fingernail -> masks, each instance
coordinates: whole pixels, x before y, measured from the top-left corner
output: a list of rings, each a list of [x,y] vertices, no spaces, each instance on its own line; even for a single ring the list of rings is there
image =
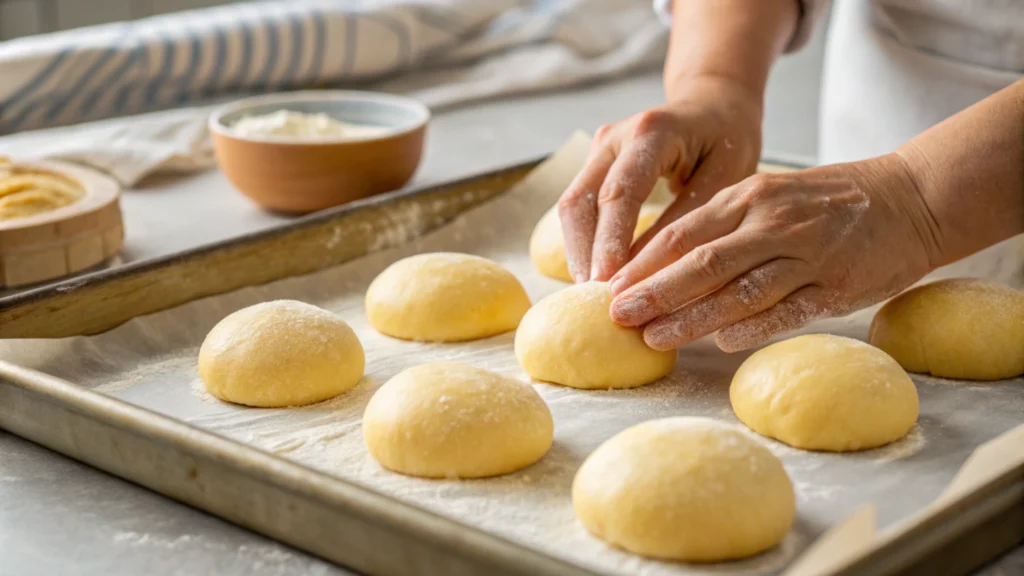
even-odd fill
[[[626,278],[621,276],[614,276],[609,283],[609,290],[612,296],[614,297],[621,293],[628,287],[628,282]]]

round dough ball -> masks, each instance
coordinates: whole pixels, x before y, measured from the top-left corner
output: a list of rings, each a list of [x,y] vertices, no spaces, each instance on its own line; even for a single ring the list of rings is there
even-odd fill
[[[476,256],[457,253],[430,253],[408,257],[392,264],[374,279],[366,294],[365,304],[371,326],[386,335],[407,340],[435,342],[455,342],[483,338],[514,330],[530,306],[529,297],[520,283],[510,272],[492,261]]]
[[[544,456],[553,441],[553,420],[547,405],[531,385],[465,364],[453,362],[438,362],[411,367],[394,376],[377,391],[366,408],[362,422],[364,438],[369,452],[386,469],[409,475],[433,478],[477,478],[509,473],[531,465]]]
[[[541,218],[536,225],[530,239],[529,250],[531,260],[538,271],[548,277],[568,282],[573,281],[568,269],[562,228],[556,206],[548,210]],[[643,205],[640,211],[636,228],[634,232],[634,240],[653,225],[664,210],[664,206],[658,205]]]
[[[909,290],[891,300],[879,310],[872,322],[869,341],[889,354],[908,371],[955,379],[982,380],[1000,380],[1024,374],[1024,292],[990,282],[964,278],[938,281]]]
[[[758,433],[801,449],[828,451],[853,451],[873,448],[895,441],[908,433],[917,420],[919,408],[917,391],[912,381],[896,361],[880,350],[857,340],[825,334],[812,334],[797,337],[773,344],[756,352],[743,363],[735,374],[730,387],[731,404],[739,420]]]
[[[631,388],[652,382],[670,373],[676,363],[676,351],[656,351],[645,345],[641,329],[619,326],[610,319],[609,310],[612,298],[605,282],[588,282],[570,286],[539,301],[524,317],[515,337],[515,355],[523,368],[533,379],[584,389]]]
[[[224,318],[209,332],[200,349],[198,362],[199,374],[208,392],[219,399],[248,406],[267,407],[295,406],[316,403],[335,396],[354,387],[362,377],[365,364],[364,351],[354,331],[340,317],[318,307],[298,301],[280,300],[254,305],[235,312]]]
[[[769,450],[734,427],[705,418],[677,417],[650,421],[631,427],[605,442],[586,459],[576,475],[571,492],[576,515],[589,532],[611,544],[642,555],[671,560],[709,562],[736,559],[756,554],[777,545],[788,532],[795,518],[795,498],[792,484],[781,462]]]

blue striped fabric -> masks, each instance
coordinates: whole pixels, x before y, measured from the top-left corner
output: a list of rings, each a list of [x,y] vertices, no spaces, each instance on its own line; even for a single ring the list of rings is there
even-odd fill
[[[389,1],[315,0],[283,0],[245,3],[127,22],[17,39],[0,44],[0,134],[142,112],[207,100],[218,95],[339,85],[387,75],[411,67],[432,52],[458,44],[468,34],[521,3],[514,0],[393,0]]]

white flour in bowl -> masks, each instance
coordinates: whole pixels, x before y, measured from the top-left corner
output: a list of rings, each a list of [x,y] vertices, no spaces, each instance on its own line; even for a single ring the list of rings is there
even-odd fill
[[[390,132],[392,128],[343,122],[323,113],[310,114],[286,110],[279,110],[265,115],[244,116],[232,124],[230,128],[233,134],[244,137],[281,137],[314,140],[360,140],[378,137]]]

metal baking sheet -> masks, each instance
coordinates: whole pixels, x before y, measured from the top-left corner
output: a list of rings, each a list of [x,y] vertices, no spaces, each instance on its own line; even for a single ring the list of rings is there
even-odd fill
[[[815,537],[867,501],[877,502],[882,528],[922,510],[942,491],[973,448],[1024,421],[1024,379],[990,383],[967,383],[915,376],[921,396],[921,418],[909,437],[879,450],[843,455],[804,452],[761,438],[784,462],[798,493],[798,524],[778,548],[751,559],[712,566],[650,561],[609,547],[587,534],[573,517],[568,489],[577,466],[600,442],[633,423],[664,416],[701,415],[735,423],[728,401],[729,378],[745,355],[724,355],[706,340],[684,348],[674,373],[658,383],[628,391],[580,391],[536,383],[556,418],[556,443],[539,464],[515,474],[488,480],[458,481],[414,479],[384,471],[365,454],[359,429],[360,412],[375,389],[400,369],[429,360],[460,360],[523,379],[512,353],[510,334],[471,343],[438,345],[401,342],[379,335],[366,324],[361,295],[372,278],[389,263],[412,253],[444,250],[476,253],[500,261],[521,279],[534,301],[564,285],[536,274],[526,258],[527,239],[537,218],[549,207],[582,162],[587,141],[579,136],[506,194],[462,215],[445,227],[398,248],[380,251],[334,268],[212,297],[140,318],[101,335],[50,340],[10,340],[0,343],[0,358],[77,384],[104,396],[79,394],[73,401],[97,403],[93,409],[118,412],[118,403],[102,403],[112,397],[165,416],[170,420],[127,410],[142,432],[161,422],[164,444],[211,451],[211,438],[200,429],[248,446],[231,465],[207,463],[220,481],[205,485],[224,493],[225,503],[217,513],[264,531],[266,527],[252,511],[238,512],[239,505],[264,509],[265,515],[282,515],[282,490],[303,491],[320,482],[347,493],[351,503],[374,501],[382,525],[428,538],[430,522],[438,520],[434,547],[476,537],[480,541],[452,552],[455,557],[487,556],[490,563],[469,566],[512,566],[518,561],[525,573],[583,570],[594,573],[689,574],[769,574],[781,572]],[[331,401],[304,408],[272,410],[235,407],[206,397],[196,377],[195,357],[203,336],[223,316],[246,305],[275,298],[298,298],[336,311],[354,327],[368,352],[367,376],[357,388]],[[358,558],[360,551],[375,549],[373,543],[338,543],[339,552],[327,551],[323,532],[310,532],[295,522],[271,535],[331,558],[368,570],[430,573],[438,565],[423,561],[382,567],[379,558]],[[993,276],[1012,282],[1018,276],[1012,261],[1019,246],[1006,245],[940,274]],[[818,323],[808,329],[864,338],[871,310],[842,319]],[[203,506],[211,500],[191,493],[191,475],[169,474],[162,491]],[[67,449],[109,466],[118,454],[103,456],[114,436],[106,442],[80,443],[64,438]],[[17,429],[39,427],[0,408],[0,424]],[[265,485],[251,493],[223,489],[227,476],[240,485],[264,478]],[[406,236],[403,223],[416,222],[415,208],[393,218],[395,237]],[[24,387],[8,397],[40,410]],[[222,457],[232,456],[232,444],[212,439]],[[401,523],[405,513],[418,520]],[[147,455],[145,443],[133,448]]]

